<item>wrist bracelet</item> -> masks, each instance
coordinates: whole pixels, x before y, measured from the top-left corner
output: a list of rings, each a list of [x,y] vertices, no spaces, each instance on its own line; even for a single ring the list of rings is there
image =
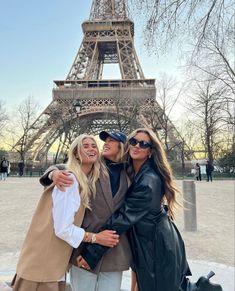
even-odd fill
[[[48,174],[48,178],[52,181],[53,181],[53,174],[55,170],[53,170]]]
[[[96,242],[96,234],[93,233],[91,238],[91,242],[92,244]]]
[[[85,240],[85,242],[89,242],[89,233],[87,232],[85,232],[84,242]]]

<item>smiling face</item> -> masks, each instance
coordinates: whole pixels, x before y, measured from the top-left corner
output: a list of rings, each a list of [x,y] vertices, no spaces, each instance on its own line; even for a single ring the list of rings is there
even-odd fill
[[[84,138],[82,141],[82,145],[80,150],[80,154],[82,162],[82,164],[86,165],[90,164],[94,164],[97,161],[98,157],[98,148],[96,142],[91,138]]]
[[[107,137],[105,141],[103,146],[103,150],[102,154],[105,158],[110,160],[114,162],[116,162],[118,159],[119,154],[120,150],[120,143],[114,139],[110,137]]]
[[[148,134],[147,134],[143,132],[138,132],[134,137],[134,142],[131,143],[133,144],[132,146],[130,142],[129,149],[129,154],[133,161],[133,164],[136,160],[137,161],[140,163],[142,163],[148,158],[151,153],[151,140]],[[142,145],[146,145],[144,147],[143,149]]]

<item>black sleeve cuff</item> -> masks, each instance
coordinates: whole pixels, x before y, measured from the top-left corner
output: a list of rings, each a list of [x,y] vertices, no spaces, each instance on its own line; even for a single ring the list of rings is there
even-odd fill
[[[52,184],[52,180],[50,180],[47,176],[46,179],[45,177],[43,181],[45,186],[48,186]]]
[[[109,247],[105,247],[97,244],[90,244],[86,246],[82,252],[81,255],[91,268],[92,269],[94,269],[97,265],[102,257],[109,249]]]
[[[51,185],[53,181],[50,179],[49,179],[48,175],[49,177],[49,173],[50,173],[54,170],[50,171],[46,174],[43,175],[39,180],[39,181],[42,186],[49,186]]]

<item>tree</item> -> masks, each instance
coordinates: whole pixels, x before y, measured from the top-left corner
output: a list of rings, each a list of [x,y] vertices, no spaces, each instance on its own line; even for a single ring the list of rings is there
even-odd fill
[[[183,141],[178,139],[172,142],[172,138],[171,133],[174,127],[170,119],[173,110],[180,97],[183,90],[183,86],[178,89],[177,86],[177,82],[175,78],[166,74],[162,73],[158,81],[157,86],[157,94],[156,98],[162,110],[162,119],[159,115],[158,122],[160,123],[161,127],[160,135],[163,142],[165,146],[166,152],[169,154],[170,151],[181,143]]]
[[[202,42],[200,53],[195,57],[191,60],[191,65],[194,71],[198,72],[197,76],[203,72],[207,74],[208,78],[220,81],[231,91],[229,101],[234,101],[233,97],[235,93],[235,79],[234,60],[234,56],[235,40],[234,35],[235,31],[231,31],[231,30],[219,32],[212,29],[210,34],[207,39]],[[220,36],[218,39],[218,32]]]
[[[224,168],[226,172],[231,172],[232,170],[234,174],[235,170],[235,144],[233,144],[233,146],[231,150],[225,153],[225,155],[221,158],[220,158],[218,162],[219,166],[223,167]]]
[[[63,108],[63,112],[67,114],[64,115],[60,114],[60,111],[56,112],[51,112],[51,118],[56,120],[57,123],[60,123],[60,126],[57,130],[56,128],[56,132],[55,136],[53,133],[54,138],[48,142],[50,147],[53,143],[57,143],[57,149],[54,158],[54,163],[55,163],[59,162],[57,161],[62,158],[62,161],[66,160],[68,150],[73,140],[80,134],[81,134],[81,126],[78,113],[77,113],[75,108],[73,107],[69,107],[67,108]],[[47,155],[48,148],[45,153]]]
[[[38,111],[40,108],[39,104],[34,99],[31,95],[29,97],[22,101],[19,106],[18,105],[17,111],[15,114],[15,119],[13,123],[13,128],[11,128],[12,136],[13,149],[17,151],[19,153],[21,161],[25,161],[26,155],[26,154],[29,150],[28,141],[33,133],[32,131],[34,131],[32,127],[32,125],[36,118]],[[17,142],[15,141],[18,140]]]
[[[150,52],[161,52],[165,53],[167,46],[168,48],[175,47],[177,43],[182,53],[181,61],[183,60],[187,72],[190,67],[196,68],[208,74],[207,78],[219,80],[230,89],[233,97],[234,96],[235,80],[234,62],[235,50],[235,2],[232,0],[214,0],[210,1],[204,0],[179,0],[175,1],[169,0],[129,0],[133,12],[143,14],[144,19],[144,29],[145,43]],[[234,99],[232,96],[232,103]]]
[[[189,61],[188,71],[190,74],[196,76],[197,79],[201,81],[207,80],[216,81],[218,85],[224,88],[227,88],[222,101],[226,104],[227,116],[228,114],[226,121],[231,127],[235,126],[234,114],[235,98],[234,100],[235,92],[235,77],[234,62],[235,50],[234,52],[235,45],[234,30],[232,31],[229,29],[222,31],[216,31],[212,29],[210,34],[207,39],[202,42],[202,48],[198,54],[191,59],[191,64]]]
[[[191,94],[190,99],[191,104],[190,107],[192,112],[197,118],[197,122],[198,134],[201,134],[201,138],[204,145],[207,156],[212,163],[216,155],[223,147],[224,140],[223,139],[224,135],[224,131],[226,128],[226,123],[224,122],[226,119],[226,105],[223,101],[223,96],[226,94],[227,88],[226,86],[222,87],[215,81],[209,81],[211,80],[202,82],[195,81],[195,88]]]
[[[234,20],[234,10],[235,4],[233,0],[214,0],[210,1],[204,0],[179,0],[175,1],[169,0],[129,0],[133,12],[143,14],[145,20],[144,25],[144,29],[147,46],[151,46],[154,44],[157,49],[165,49],[166,46],[170,46],[175,40],[182,41],[182,39],[192,41],[195,45],[195,52],[199,51],[204,40],[207,39],[212,29],[216,31],[224,31],[225,27],[227,27],[233,30]]]
[[[8,118],[7,113],[6,115],[6,111],[4,107],[3,101],[0,100],[0,138],[3,134],[3,131],[7,124]]]
[[[195,114],[193,117],[192,113],[188,112],[184,114],[185,118],[180,118],[177,123],[179,130],[184,141],[187,146],[188,155],[192,157],[194,153],[201,152],[202,150],[202,145],[201,141],[202,139],[200,134],[201,134],[198,130],[198,121],[196,117],[195,119]]]
[[[0,148],[0,160],[4,157],[8,156],[7,155],[7,151],[2,148]]]
[[[183,140],[180,134],[175,127],[171,119],[173,110],[176,110],[176,104],[178,103],[184,89],[184,84],[179,89],[176,79],[164,73],[162,73],[157,83],[156,103],[149,107],[148,112],[149,117],[150,125],[154,132],[158,132],[158,135],[162,142],[165,148],[168,157],[172,159],[176,157],[177,148],[181,150],[183,144]]]

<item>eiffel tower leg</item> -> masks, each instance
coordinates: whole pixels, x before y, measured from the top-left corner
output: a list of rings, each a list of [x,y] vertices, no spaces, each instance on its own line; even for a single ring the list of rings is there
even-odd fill
[[[118,35],[117,38],[117,48],[119,60],[120,69],[122,74],[122,78],[125,79],[136,79],[141,78],[139,79],[144,79],[144,75],[142,70],[134,48],[133,40],[130,36],[130,30],[129,33],[129,39],[121,39]]]

